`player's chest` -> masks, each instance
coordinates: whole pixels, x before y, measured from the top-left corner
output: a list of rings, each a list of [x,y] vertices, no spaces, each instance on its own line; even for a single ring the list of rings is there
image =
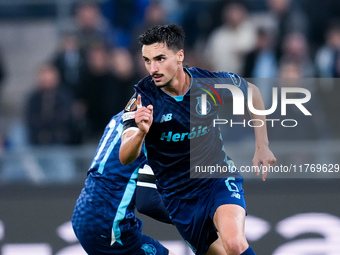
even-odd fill
[[[159,131],[170,130],[180,132],[186,132],[190,129],[195,126],[210,126],[217,114],[217,107],[214,107],[214,105],[208,103],[204,110],[206,114],[202,113],[202,103],[200,95],[194,96],[183,96],[182,100],[176,100],[173,98],[167,97],[160,101],[161,103],[154,104],[153,127]]]

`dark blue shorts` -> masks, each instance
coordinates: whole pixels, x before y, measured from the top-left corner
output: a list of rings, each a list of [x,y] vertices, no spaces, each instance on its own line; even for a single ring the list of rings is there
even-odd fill
[[[243,178],[228,178],[226,179],[211,179],[210,187],[201,187],[205,190],[199,197],[192,199],[177,199],[165,200],[165,203],[170,214],[172,220],[181,235],[193,251],[196,254],[200,255],[206,253],[210,245],[218,238],[216,229],[213,223],[213,217],[216,210],[219,206],[226,204],[238,204],[246,210],[246,206],[244,196],[244,191],[242,187]]]
[[[116,242],[112,245],[106,240],[97,236],[92,238],[86,235],[77,235],[78,238],[82,246],[87,253],[91,255],[113,254],[118,255],[168,255],[168,250],[157,241],[148,236],[145,235],[138,231],[139,232],[132,233],[124,240],[123,245]]]
[[[115,241],[112,245],[112,220],[106,219],[105,215],[99,215],[88,210],[78,210],[80,209],[84,209],[84,207],[76,207],[72,220],[73,229],[80,243],[86,252],[91,255],[113,254],[118,255],[168,255],[169,251],[157,241],[141,233],[142,225],[143,225],[142,221],[135,216],[133,212],[128,213],[126,219],[120,223],[121,235],[119,242]]]

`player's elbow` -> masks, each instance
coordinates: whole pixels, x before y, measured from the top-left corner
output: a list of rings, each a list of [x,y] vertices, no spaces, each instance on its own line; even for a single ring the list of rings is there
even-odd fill
[[[119,159],[121,164],[125,166],[126,165],[128,164],[126,160],[124,158],[119,155]]]
[[[122,165],[127,165],[133,161],[127,157],[120,149],[119,155],[119,159]]]

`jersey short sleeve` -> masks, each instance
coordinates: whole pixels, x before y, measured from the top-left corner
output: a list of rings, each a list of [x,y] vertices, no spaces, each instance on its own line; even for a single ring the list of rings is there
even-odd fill
[[[248,84],[246,80],[238,75],[230,72],[220,72],[221,77],[223,77],[223,81],[225,85],[226,84],[234,86],[242,91],[245,100],[247,98],[247,94]],[[230,89],[222,88],[217,88],[218,93],[220,94],[223,101],[225,103],[231,102],[233,100],[233,96],[237,96],[238,95],[233,95],[231,90]],[[234,90],[237,91],[239,90]]]
[[[198,91],[201,95],[203,90],[209,97],[213,99],[214,105],[219,105],[220,106],[226,103],[229,103],[233,101],[234,97],[242,96],[243,100],[247,98],[248,84],[246,80],[242,78],[238,75],[230,72],[214,72],[198,68],[190,68],[188,70],[197,85],[198,90],[193,93],[192,94],[195,98],[193,98],[194,102],[196,99],[196,93],[194,93]]]

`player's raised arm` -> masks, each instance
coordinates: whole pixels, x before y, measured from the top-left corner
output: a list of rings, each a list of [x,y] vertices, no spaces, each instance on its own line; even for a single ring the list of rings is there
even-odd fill
[[[144,139],[150,128],[153,121],[153,106],[149,104],[146,108],[142,106],[141,97],[139,94],[137,97],[137,110],[134,117],[137,127],[132,128],[128,128],[123,132],[121,140],[121,145],[119,153],[119,157],[120,161],[124,166],[134,161],[139,155],[141,151],[142,146]]]
[[[269,142],[267,133],[266,120],[265,115],[256,115],[249,111],[251,118],[254,119],[262,120],[263,125],[255,125],[254,129],[255,133],[255,152],[253,160],[253,165],[257,168],[260,164],[263,170],[268,169],[268,167],[276,162],[276,159],[272,152],[269,148]],[[252,90],[252,95],[253,105],[255,109],[260,110],[264,110],[265,108],[262,96],[259,90],[254,84],[248,83],[248,85]],[[262,177],[263,181],[266,179],[267,173],[266,171],[263,171],[263,175]],[[258,170],[257,175],[261,174]]]

